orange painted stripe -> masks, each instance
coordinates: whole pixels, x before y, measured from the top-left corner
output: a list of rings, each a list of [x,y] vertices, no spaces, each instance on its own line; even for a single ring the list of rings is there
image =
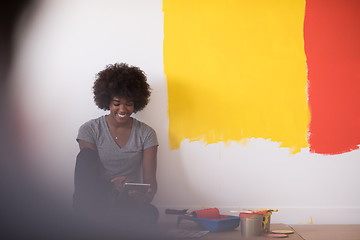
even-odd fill
[[[308,89],[311,118],[309,129],[309,137],[310,151],[314,153],[329,154],[337,154],[347,152],[359,148],[360,140],[360,1],[356,0],[307,0],[305,12],[304,31],[305,51],[307,59],[308,69],[308,78],[309,84]]]

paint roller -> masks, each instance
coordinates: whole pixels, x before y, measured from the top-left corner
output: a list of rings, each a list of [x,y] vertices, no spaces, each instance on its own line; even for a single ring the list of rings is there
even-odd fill
[[[188,209],[179,210],[173,209],[166,209],[165,213],[168,214],[178,215],[182,215],[197,218],[213,219],[217,219],[221,218],[220,212],[218,208],[208,208],[204,209],[196,210],[189,212]]]

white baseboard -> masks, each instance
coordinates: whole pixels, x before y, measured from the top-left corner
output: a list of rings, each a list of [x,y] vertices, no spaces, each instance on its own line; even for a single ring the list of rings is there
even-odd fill
[[[271,218],[271,223],[296,224],[360,224],[360,208],[299,208],[295,208],[285,207],[283,208],[277,208],[279,212],[273,212]],[[195,210],[203,208],[202,206],[157,206],[159,210],[160,214],[159,222],[177,222],[177,216],[165,214],[165,209],[169,208],[172,209],[176,209],[180,210],[185,209],[189,209],[189,211]],[[238,215],[237,211],[241,210],[237,207],[218,207],[221,214],[232,215]]]

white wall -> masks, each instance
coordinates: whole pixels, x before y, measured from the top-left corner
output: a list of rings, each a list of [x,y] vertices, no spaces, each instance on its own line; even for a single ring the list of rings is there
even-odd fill
[[[179,150],[170,151],[168,145],[167,89],[163,66],[163,16],[161,0],[65,0],[39,1],[39,7],[28,18],[24,17],[19,29],[16,64],[13,70],[15,113],[18,117],[19,131],[22,136],[24,148],[32,160],[31,165],[35,173],[46,189],[70,206],[73,189],[73,176],[75,159],[79,149],[75,140],[78,128],[82,123],[105,113],[97,108],[93,102],[91,90],[95,74],[110,63],[123,62],[138,66],[146,72],[153,91],[150,103],[146,109],[135,116],[150,125],[157,131],[160,144],[158,159],[158,173],[159,191],[153,203],[159,207],[162,214],[166,207],[195,209],[203,207],[219,207],[224,213],[237,214],[230,211],[242,208],[276,208],[280,211],[273,214],[272,222],[293,223],[327,223],[360,223],[360,173],[360,150],[333,156],[312,154],[306,149],[295,155],[290,155],[288,149],[280,148],[278,143],[260,139],[251,139],[246,146],[236,142],[205,145],[199,142],[184,141]],[[174,216],[161,216],[166,220],[174,219]]]

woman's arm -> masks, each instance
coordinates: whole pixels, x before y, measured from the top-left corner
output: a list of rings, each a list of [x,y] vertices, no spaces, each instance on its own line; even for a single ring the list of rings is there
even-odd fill
[[[79,145],[80,149],[80,150],[84,148],[88,148],[93,150],[96,151],[97,151],[97,149],[95,145],[86,141],[82,140],[78,140]]]
[[[152,197],[154,196],[157,190],[156,170],[157,168],[157,146],[153,146],[144,150],[143,159],[143,182],[151,184],[151,187]]]
[[[150,188],[146,194],[136,191],[129,191],[129,196],[131,197],[135,200],[139,202],[148,202],[148,203],[152,201],[157,190],[156,172],[157,164],[157,146],[156,146],[145,149],[143,155],[143,165],[142,163],[143,171],[143,181],[144,183],[148,183],[150,184]]]

